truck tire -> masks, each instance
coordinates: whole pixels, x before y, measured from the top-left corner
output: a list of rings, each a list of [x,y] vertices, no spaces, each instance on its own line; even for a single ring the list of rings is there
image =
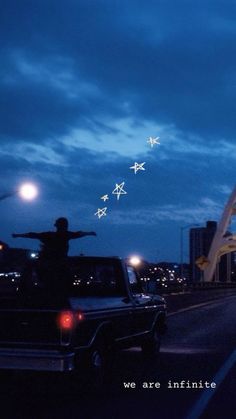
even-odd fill
[[[112,375],[112,366],[113,360],[112,351],[112,347],[102,340],[98,340],[98,341],[94,343],[93,347],[91,349],[89,359],[89,377],[90,387],[95,390],[101,389],[110,383]]]
[[[141,346],[143,355],[148,358],[150,357],[155,358],[159,355],[161,342],[161,334],[156,326],[150,337],[143,341],[142,345]]]

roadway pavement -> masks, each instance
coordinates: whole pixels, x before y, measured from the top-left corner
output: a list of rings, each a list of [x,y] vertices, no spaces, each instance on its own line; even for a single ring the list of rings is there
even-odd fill
[[[95,392],[79,389],[71,380],[56,375],[3,373],[1,379],[1,393],[0,402],[2,419],[23,419],[27,418],[36,419],[127,419],[139,418],[150,419],[195,419],[199,418],[208,419],[228,419],[235,418],[236,404],[235,390],[236,386],[236,336],[235,329],[236,307],[236,295],[228,295],[207,304],[202,302],[195,302],[195,308],[173,309],[168,316],[168,332],[164,338],[159,359],[155,361],[144,360],[139,347],[123,351],[116,356],[112,382],[108,389]],[[125,388],[124,383],[135,383],[135,388]],[[178,384],[181,388],[173,388]]]

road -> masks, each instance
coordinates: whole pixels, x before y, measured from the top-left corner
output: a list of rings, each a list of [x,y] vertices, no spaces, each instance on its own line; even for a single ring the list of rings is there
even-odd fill
[[[70,379],[56,375],[36,375],[29,373],[3,373],[1,379],[1,418],[62,419],[107,419],[133,418],[156,419],[196,419],[201,416],[203,419],[220,418],[230,419],[235,417],[236,399],[235,395],[236,381],[236,336],[235,329],[236,307],[236,296],[231,296],[191,309],[184,309],[168,315],[168,333],[164,338],[159,359],[155,361],[145,361],[139,348],[133,348],[119,353],[116,357],[113,374],[113,379],[109,389],[94,392],[79,389]],[[135,388],[125,388],[123,383],[134,383]],[[190,387],[195,383],[203,388],[185,388]],[[177,383],[184,388],[172,388]]]

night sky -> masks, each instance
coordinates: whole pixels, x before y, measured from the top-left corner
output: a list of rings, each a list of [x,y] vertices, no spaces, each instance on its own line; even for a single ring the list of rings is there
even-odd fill
[[[234,1],[214,0],[139,0],[1,0],[0,21],[1,62],[0,69],[0,195],[16,190],[23,181],[35,182],[39,189],[39,197],[32,202],[24,202],[17,196],[1,201],[1,239],[12,246],[38,248],[38,241],[11,238],[11,233],[53,230],[54,220],[60,216],[68,217],[71,230],[97,231],[98,237],[86,237],[71,243],[71,254],[110,255],[126,256],[136,253],[151,261],[179,261],[180,227],[193,223],[204,224],[208,220],[218,220],[229,194],[235,185],[236,133],[236,30],[235,20],[236,6]],[[120,197],[119,202],[111,193],[116,184],[124,181],[127,194]],[[129,168],[136,162],[145,162],[145,170],[136,174]],[[99,219],[94,214],[98,209],[107,206],[107,216]],[[151,137],[159,137],[160,145],[150,146],[146,141]],[[100,197],[109,193],[109,200],[104,204]],[[185,230],[185,254],[187,258],[187,230]]]

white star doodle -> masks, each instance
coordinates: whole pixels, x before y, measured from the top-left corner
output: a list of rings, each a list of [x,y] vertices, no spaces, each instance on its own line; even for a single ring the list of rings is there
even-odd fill
[[[135,174],[140,170],[145,171],[145,168],[143,167],[145,163],[145,162],[138,164],[140,163],[135,162],[134,164],[135,165],[129,168],[132,169],[133,169]]]
[[[99,219],[102,218],[102,217],[108,215],[106,214],[107,208],[108,207],[105,207],[101,209],[99,207],[98,210],[94,215],[97,215]]]
[[[108,199],[109,200],[108,194],[106,194],[99,199],[103,200],[105,203]]]
[[[112,192],[112,194],[117,195],[117,200],[119,200],[120,196],[120,195],[124,195],[128,193],[123,189],[124,187],[125,182],[120,183],[122,184],[117,184],[116,182],[116,186],[115,188]]]
[[[160,142],[158,141],[160,137],[152,138],[154,137],[149,137],[147,142],[151,145],[152,149],[155,144],[159,144],[160,146]]]

